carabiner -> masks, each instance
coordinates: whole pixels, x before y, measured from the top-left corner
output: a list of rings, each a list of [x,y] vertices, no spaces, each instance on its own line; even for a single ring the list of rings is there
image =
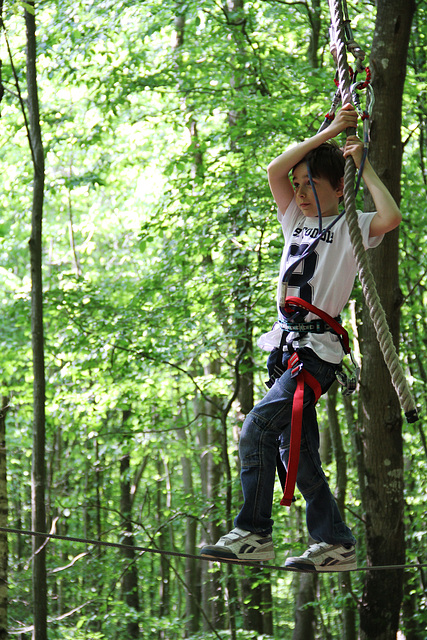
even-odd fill
[[[354,105],[359,115],[363,119],[370,118],[374,102],[375,101],[373,89],[370,83],[371,76],[369,67],[366,67],[366,77],[365,81],[355,81],[351,84],[350,89]],[[359,96],[357,92],[362,90],[366,88],[366,110],[362,109]],[[357,72],[354,76],[354,80],[356,80]]]

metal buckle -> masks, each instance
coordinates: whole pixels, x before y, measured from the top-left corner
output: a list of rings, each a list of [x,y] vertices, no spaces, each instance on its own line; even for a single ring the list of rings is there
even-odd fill
[[[327,327],[325,327],[325,324],[323,320],[322,319],[318,319],[314,321],[314,324],[316,333],[323,333],[327,331]]]
[[[345,363],[343,363],[350,375],[348,375],[341,369],[336,371],[336,377],[339,383],[342,387],[342,392],[345,397],[352,394],[356,391],[359,379],[360,372],[360,368],[355,361],[352,354],[350,353],[351,360],[354,367],[351,367]]]
[[[292,378],[296,377],[299,374],[303,367],[303,363],[299,358],[298,354],[295,352],[291,357],[289,360],[291,375]]]
[[[303,367],[303,363],[301,362],[293,368],[291,370],[291,377],[293,378],[297,376],[299,374]]]
[[[302,332],[311,332],[319,334],[329,331],[329,327],[327,327],[322,319],[318,319],[310,322],[303,322],[297,323],[289,322],[285,320],[280,320],[280,325],[283,330],[297,333]]]

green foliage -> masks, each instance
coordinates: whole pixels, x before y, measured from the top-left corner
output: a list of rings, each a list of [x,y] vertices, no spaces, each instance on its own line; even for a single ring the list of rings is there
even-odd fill
[[[126,539],[122,495],[125,482],[131,483],[131,519],[136,546],[183,552],[193,522],[197,531],[193,554],[217,522],[222,533],[240,501],[236,445],[243,414],[235,383],[252,372],[255,400],[264,392],[264,355],[251,345],[275,321],[275,284],[282,243],[266,178],[266,165],[284,146],[317,131],[335,88],[327,41],[327,21],[323,4],[317,69],[309,59],[310,25],[300,3],[246,2],[243,20],[213,2],[104,2],[42,3],[36,8],[42,134],[46,157],[43,272],[47,394],[47,519],[61,535],[115,542]],[[235,638],[254,638],[254,632],[241,629],[246,613],[241,570],[232,568],[237,592],[230,596],[231,578],[224,568],[218,582],[224,606],[214,636],[199,612],[198,631],[188,631],[184,560],[137,551],[133,561],[120,550],[67,541],[48,543],[49,638],[128,639],[130,622],[139,622],[142,638],[228,638],[230,619],[238,622]],[[23,115],[20,110],[12,67],[3,40],[0,51],[5,95],[1,105],[0,156],[0,290],[2,313],[0,363],[2,394],[10,398],[7,427],[10,526],[30,530],[32,395],[29,251],[32,170]],[[424,240],[425,146],[427,119],[425,109],[425,9],[420,4],[408,67],[403,129],[405,145],[402,209],[407,220],[401,231],[402,332],[405,362],[419,404],[425,404],[426,375],[425,264],[419,249]],[[411,426],[405,433],[408,562],[426,560],[425,468],[427,451],[420,444],[423,427]],[[30,542],[25,536],[10,536],[10,622],[15,632],[32,624]],[[349,600],[335,576],[319,580],[318,637],[342,638],[342,610]],[[297,581],[291,574],[265,572],[273,590],[275,635],[257,638],[289,638],[293,628]],[[359,562],[364,563],[363,524],[356,465],[356,447],[339,406],[348,457],[348,521],[359,535]],[[301,500],[289,515],[278,507],[279,487],[275,507],[279,555],[306,547]],[[6,5],[4,19],[22,94],[26,94],[23,20],[15,5]],[[425,585],[415,571],[408,578],[407,596],[420,629],[427,623]],[[122,591],[122,579],[134,561],[139,579],[139,612],[131,607]],[[357,30],[367,38],[372,29],[371,6],[355,2]],[[364,576],[354,575],[353,593],[360,598]],[[130,454],[130,472],[121,474],[119,461]],[[191,466],[191,487],[184,484],[184,461]],[[207,487],[206,474],[214,468],[215,487]],[[320,409],[325,433],[328,427],[324,403]],[[214,568],[203,583],[217,580]],[[334,480],[334,464],[327,469]]]

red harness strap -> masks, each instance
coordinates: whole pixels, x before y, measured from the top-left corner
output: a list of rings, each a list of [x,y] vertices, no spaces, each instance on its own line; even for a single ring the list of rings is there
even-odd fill
[[[283,313],[291,314],[295,309],[302,308],[311,312],[316,315],[329,325],[332,330],[340,337],[343,348],[346,354],[350,354],[349,338],[347,332],[341,324],[330,315],[313,305],[298,297],[290,297],[292,296],[286,298],[284,306],[281,309]]]
[[[290,445],[286,481],[283,495],[280,504],[286,506],[290,506],[293,498],[296,481],[299,462],[303,412],[305,383],[313,390],[316,403],[321,395],[321,385],[309,372],[304,369],[297,352],[294,352],[288,362],[288,370],[291,369],[291,376],[296,377],[297,385],[293,399],[292,412]],[[346,353],[350,352],[348,335],[345,329],[333,318],[328,314],[299,298],[295,297],[287,297],[283,310],[288,313],[292,313],[297,308],[303,308],[314,313],[323,320],[340,336],[343,347]]]
[[[291,376],[296,377],[297,385],[293,398],[290,445],[286,481],[283,495],[280,504],[286,506],[290,506],[293,498],[296,481],[299,462],[303,412],[304,392],[306,383],[313,390],[315,397],[315,402],[317,402],[321,394],[321,387],[318,381],[307,371],[303,369],[303,364],[299,359],[298,354],[295,352],[291,357],[288,363],[288,369],[291,369]]]

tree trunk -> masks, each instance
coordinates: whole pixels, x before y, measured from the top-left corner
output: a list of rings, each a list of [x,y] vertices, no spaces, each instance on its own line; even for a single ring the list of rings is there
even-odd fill
[[[330,432],[333,450],[336,463],[336,487],[335,496],[340,512],[344,518],[344,513],[346,493],[347,483],[347,470],[346,453],[344,449],[336,405],[338,388],[338,384],[334,383],[328,392],[326,398],[327,412]]]
[[[7,468],[6,445],[6,415],[9,405],[9,396],[3,396],[0,412],[0,526],[5,529],[8,525],[8,506],[7,483]],[[5,640],[8,636],[8,590],[7,586],[8,572],[8,540],[6,532],[0,532],[0,640]]]
[[[347,471],[346,452],[344,448],[340,427],[336,405],[338,388],[338,383],[334,383],[328,392],[326,397],[327,411],[333,449],[336,462],[336,481],[337,487],[335,492],[335,496],[339,510],[345,519],[345,509],[347,482]],[[355,640],[356,636],[356,610],[354,603],[351,599],[344,599],[342,609],[342,615],[343,625],[342,640]],[[343,573],[340,582],[340,589],[344,596],[352,593],[352,582],[350,573]]]
[[[30,11],[25,10],[26,34],[27,41],[26,62],[28,101],[29,131],[30,144],[34,169],[32,212],[32,226],[30,246],[32,293],[31,300],[31,320],[33,367],[33,444],[32,467],[32,526],[35,531],[44,533],[46,529],[45,494],[45,382],[44,355],[43,304],[42,271],[42,222],[44,191],[44,152],[41,138],[36,67],[36,37],[34,3],[29,0]],[[33,591],[34,625],[33,636],[34,640],[47,640],[47,600],[45,542],[44,537],[33,537]]]
[[[316,594],[317,574],[302,573],[298,575],[299,580],[298,595],[295,610],[295,624],[292,636],[292,640],[315,640],[316,622],[315,608]]]
[[[129,548],[123,549],[123,554],[126,565],[122,577],[122,592],[126,603],[135,613],[139,612],[138,573],[136,563],[136,554],[134,548],[134,542],[133,529],[131,519],[132,503],[130,473],[130,455],[127,451],[122,457],[120,461],[120,485],[121,491],[120,506],[120,510],[123,521],[124,543]],[[126,629],[128,638],[139,638],[139,622],[131,619],[127,622]],[[123,411],[123,425],[130,415],[130,411]]]
[[[6,416],[9,405],[9,396],[3,396],[0,412],[0,527],[7,527],[8,522],[7,472],[6,439]],[[6,532],[0,532],[0,640],[5,640],[8,636],[8,611],[7,607],[8,603],[8,590],[7,586],[8,570],[8,540]],[[3,97],[4,91],[1,76],[1,60],[0,62],[0,103]],[[3,0],[0,0],[0,21],[3,22]]]
[[[221,494],[221,481],[223,466],[215,452],[219,447],[223,437],[217,409],[214,404],[215,398],[212,398],[212,402],[205,401],[203,411],[206,416],[213,416],[207,418],[206,439],[206,453],[202,462],[205,467],[203,475],[206,480],[205,493],[207,501],[211,509],[209,520],[207,524],[207,536],[210,543],[215,542],[226,532],[220,524],[217,505]],[[201,569],[208,573],[204,574],[203,587],[204,592],[203,599],[203,606],[215,628],[220,629],[224,628],[224,605],[223,590],[221,580],[221,568],[216,564],[208,566],[204,561]],[[205,367],[205,375],[220,375],[220,361],[213,361]],[[204,626],[207,632],[209,627]]]
[[[219,495],[215,491],[215,480],[218,475],[217,470],[218,464],[214,459],[212,450],[220,439],[218,434],[207,424],[214,421],[214,417],[210,418],[203,417],[197,434],[198,447],[201,453],[200,462],[200,473],[202,493],[205,497],[207,505],[209,505],[209,516],[201,531],[201,546],[214,543],[226,532],[218,526],[218,515],[215,509],[215,505]],[[200,568],[201,574],[200,578],[201,586],[201,606],[209,620],[217,629],[223,628],[223,600],[221,584],[221,571],[217,563],[200,562]],[[198,395],[193,402],[195,416],[208,416],[210,412],[214,415],[214,406]],[[210,627],[204,616],[203,621],[203,630],[209,633]],[[213,372],[214,368],[212,364],[206,368],[205,373]]]
[[[159,619],[165,618],[169,615],[171,606],[170,597],[171,580],[170,579],[170,565],[169,558],[163,554],[160,555],[159,586],[159,600],[158,615]],[[157,467],[158,475],[160,479],[157,485],[156,497],[157,501],[157,520],[159,533],[158,538],[158,549],[167,549],[168,545],[167,534],[165,530],[163,516],[166,506],[164,500],[164,488],[165,482],[163,477],[164,471],[162,456],[160,454],[157,463]],[[157,637],[161,640],[166,640],[165,631],[160,629]]]
[[[247,256],[237,249],[234,261],[241,276],[233,294],[238,312],[234,320],[238,337],[236,341],[236,357],[240,358],[238,385],[238,398],[240,405],[240,411],[243,418],[254,406],[253,353],[253,342],[252,337],[253,329],[251,317],[251,283]],[[252,579],[256,569],[249,568],[245,573],[247,577],[242,579],[242,594],[243,598],[242,611],[244,628],[262,634],[272,632],[273,622],[272,618],[271,587],[270,583]],[[227,0],[226,7],[228,14],[229,25],[233,27],[236,60],[235,71],[231,79],[231,86],[238,92],[243,84],[248,81],[248,68],[246,64],[248,57],[245,38],[246,18],[244,7],[244,0]],[[246,115],[244,108],[236,109],[231,108],[228,112],[228,121],[230,132],[230,149],[236,153],[240,153],[238,137],[235,132],[244,120]],[[247,215],[240,212],[244,210],[244,203],[238,203],[229,210],[232,233],[238,235],[247,228],[250,223]],[[231,592],[234,586],[232,580],[228,585]],[[231,492],[231,478],[229,478],[228,485]],[[233,634],[232,621],[229,628]],[[228,500],[231,504],[231,493]]]
[[[211,608],[211,597],[210,590],[212,586],[209,573],[210,567],[205,563],[201,563],[192,558],[185,558],[185,585],[186,637],[190,637],[200,629],[200,600],[205,611]],[[184,92],[181,99],[183,107],[187,114],[187,127],[191,142],[191,174],[193,188],[204,180],[203,156],[200,145],[197,122],[193,115],[191,103]],[[176,63],[177,69],[185,39],[186,14],[183,12],[176,15],[174,20],[175,34],[174,52],[176,56]],[[189,555],[196,555],[197,521],[192,517],[186,517],[185,553]],[[182,455],[181,460],[184,492],[190,499],[193,494],[193,482],[191,458]],[[207,496],[208,478],[208,466],[202,459],[202,488]],[[210,430],[203,425],[198,436],[202,444],[201,448],[203,452],[207,444],[207,437]],[[194,403],[194,411],[196,416],[205,410],[201,407],[205,401],[197,399]],[[181,437],[185,443],[188,438],[183,430]]]
[[[200,600],[200,577],[201,573],[200,562],[193,558],[185,558],[185,563],[184,578],[186,586],[185,600],[186,624],[186,637],[190,637],[198,631],[200,622],[200,607],[197,605]],[[189,515],[186,519],[185,554],[196,556],[197,520]],[[190,501],[194,495],[191,459],[187,456],[182,456],[181,460],[183,483],[183,491]],[[188,449],[187,439],[184,431],[182,437],[183,441]]]
[[[402,425],[400,406],[378,345],[374,329],[365,310],[361,329],[363,362],[361,385],[364,492],[364,508],[366,515],[366,533],[368,565],[390,565],[403,563],[405,559],[403,481]],[[370,157],[373,166],[398,203],[400,202],[400,179],[402,148],[400,134],[402,96],[409,36],[415,4],[412,0],[378,0],[376,24],[372,48],[371,63],[373,83],[376,99],[371,128],[372,143]],[[386,576],[374,571],[366,573],[364,589],[360,610],[361,640],[396,640],[402,596],[403,572],[389,570]],[[369,253],[371,266],[392,333],[397,344],[399,332],[399,307],[401,300],[398,278],[398,230],[388,233],[379,248]],[[368,201],[367,210],[372,210],[372,203]]]
[[[308,53],[311,66],[314,68],[319,68],[319,62],[318,54],[319,44],[319,38],[321,31],[321,11],[320,0],[311,0],[311,4],[306,3],[306,7],[311,28],[310,35],[310,40]]]

